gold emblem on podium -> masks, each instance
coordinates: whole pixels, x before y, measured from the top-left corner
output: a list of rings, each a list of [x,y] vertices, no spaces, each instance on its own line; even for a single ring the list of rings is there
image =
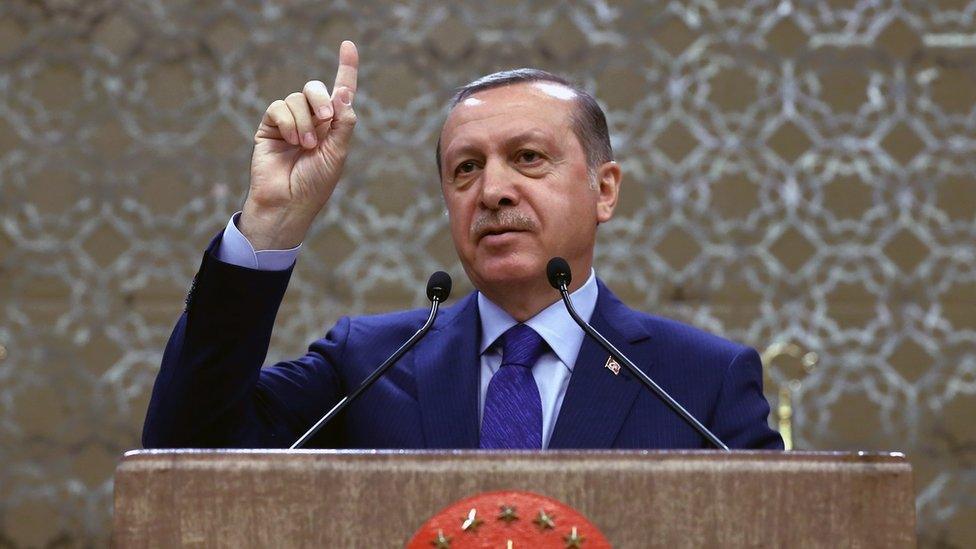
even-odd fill
[[[595,526],[573,508],[555,499],[526,491],[501,491],[481,494],[453,503],[426,522],[415,534],[407,545],[408,549],[428,549],[432,547],[454,549],[492,547],[546,549],[550,548],[601,549],[611,547],[610,543]],[[527,520],[520,520],[520,511]],[[537,508],[538,514],[528,511]]]
[[[466,518],[462,523],[461,527],[462,531],[469,532],[475,532],[479,526],[480,526],[485,522],[477,517],[477,508],[471,508]]]

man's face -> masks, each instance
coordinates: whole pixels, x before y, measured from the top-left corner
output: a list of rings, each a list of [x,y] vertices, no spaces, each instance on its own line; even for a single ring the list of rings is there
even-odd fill
[[[576,104],[573,91],[556,83],[534,82],[489,89],[470,96],[452,110],[443,128],[441,138],[442,165],[441,174],[442,190],[450,217],[452,238],[466,273],[476,287],[485,291],[545,277],[545,266],[552,256],[561,256],[568,260],[580,277],[591,265],[597,223],[609,219],[613,207],[600,206],[601,192],[591,183],[583,148],[571,129],[571,115]]]

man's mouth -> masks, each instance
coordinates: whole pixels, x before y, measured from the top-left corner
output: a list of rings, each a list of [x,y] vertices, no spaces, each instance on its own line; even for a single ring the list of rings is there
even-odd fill
[[[524,229],[512,228],[500,227],[498,228],[490,228],[485,230],[480,233],[478,240],[488,237],[494,236],[498,236],[511,233],[520,232],[524,232]]]

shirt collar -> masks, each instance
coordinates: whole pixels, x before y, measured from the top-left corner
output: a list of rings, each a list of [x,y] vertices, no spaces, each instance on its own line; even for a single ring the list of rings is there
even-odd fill
[[[535,330],[545,341],[565,366],[572,371],[585,335],[583,331],[571,317],[560,299],[524,322]],[[506,330],[519,323],[505,311],[478,291],[478,302],[482,336],[479,351],[482,355]],[[592,268],[590,274],[585,284],[570,294],[575,308],[583,319],[589,321],[595,308],[598,294],[595,272]]]

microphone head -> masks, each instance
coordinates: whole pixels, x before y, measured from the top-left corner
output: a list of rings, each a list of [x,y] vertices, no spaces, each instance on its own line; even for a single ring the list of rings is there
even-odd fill
[[[553,288],[560,290],[563,286],[568,287],[572,279],[571,270],[567,261],[561,257],[553,257],[548,263],[546,268],[548,281]]]
[[[429,300],[434,301],[435,299],[440,302],[444,302],[450,295],[452,287],[452,279],[446,272],[438,271],[432,274],[428,280],[426,292]]]

